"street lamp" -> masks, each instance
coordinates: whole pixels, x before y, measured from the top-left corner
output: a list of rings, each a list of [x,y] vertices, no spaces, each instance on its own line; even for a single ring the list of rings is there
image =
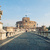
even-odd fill
[[[38,28],[38,24],[37,22],[37,26]]]

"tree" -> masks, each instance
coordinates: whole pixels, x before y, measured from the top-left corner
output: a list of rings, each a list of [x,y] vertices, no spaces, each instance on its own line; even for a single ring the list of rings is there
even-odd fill
[[[49,25],[48,30],[50,30],[50,26]]]

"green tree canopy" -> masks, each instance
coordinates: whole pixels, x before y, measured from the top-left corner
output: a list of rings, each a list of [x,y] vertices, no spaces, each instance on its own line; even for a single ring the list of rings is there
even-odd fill
[[[50,26],[49,25],[48,30],[50,30]]]

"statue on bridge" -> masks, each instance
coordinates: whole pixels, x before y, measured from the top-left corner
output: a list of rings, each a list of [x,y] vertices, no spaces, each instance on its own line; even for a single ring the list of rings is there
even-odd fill
[[[6,32],[3,28],[3,24],[4,23],[0,22],[0,40],[6,39]],[[3,12],[2,10],[1,12],[1,5],[0,7],[0,19],[1,21],[1,16]]]
[[[0,7],[0,19],[1,21],[1,16],[3,13],[3,11],[1,11],[1,5]]]

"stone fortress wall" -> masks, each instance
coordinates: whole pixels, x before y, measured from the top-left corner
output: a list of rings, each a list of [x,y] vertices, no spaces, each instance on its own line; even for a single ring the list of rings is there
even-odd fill
[[[36,28],[36,22],[34,21],[30,21],[30,18],[28,17],[24,17],[23,16],[22,21],[20,21],[16,22],[16,26],[17,28],[19,24],[20,29],[21,27],[24,28]]]

